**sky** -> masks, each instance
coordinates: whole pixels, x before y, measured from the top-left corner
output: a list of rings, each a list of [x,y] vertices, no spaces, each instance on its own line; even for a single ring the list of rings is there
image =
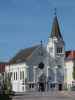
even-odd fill
[[[65,43],[65,49],[68,50],[75,50],[75,0],[0,0],[0,61],[7,61],[13,57],[19,50],[30,47],[41,43],[40,42],[42,39],[44,44],[48,42],[48,36],[49,36],[51,31],[52,23],[54,16],[54,8],[57,8],[57,14],[60,27],[62,35],[64,39]]]

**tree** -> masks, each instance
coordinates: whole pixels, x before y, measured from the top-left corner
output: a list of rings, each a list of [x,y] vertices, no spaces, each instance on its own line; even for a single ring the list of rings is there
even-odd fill
[[[4,73],[6,74],[2,74],[2,84],[1,82],[2,85],[1,86],[2,94],[11,94],[12,90],[11,77],[12,76],[10,72],[10,74]]]
[[[3,73],[0,78],[0,88],[1,86],[0,91],[0,96],[1,100],[11,100],[13,98],[9,95],[12,94],[12,90],[11,79],[11,74],[8,75],[7,73]]]

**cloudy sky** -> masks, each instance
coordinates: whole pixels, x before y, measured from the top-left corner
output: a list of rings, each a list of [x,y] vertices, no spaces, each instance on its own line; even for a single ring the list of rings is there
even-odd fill
[[[57,13],[59,21],[61,32],[63,36],[66,46],[66,50],[75,50],[75,0],[0,0],[0,61],[7,61],[16,54],[19,50],[24,48],[31,47],[33,45],[39,44],[41,39],[42,41],[43,39],[44,43],[47,43],[48,37],[51,31],[51,27],[54,15],[54,8],[57,8]]]

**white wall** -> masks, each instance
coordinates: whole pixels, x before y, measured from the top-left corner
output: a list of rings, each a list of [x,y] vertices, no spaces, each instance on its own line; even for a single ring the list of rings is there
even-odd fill
[[[66,84],[67,82],[67,87],[69,90],[72,85],[73,77],[72,75],[73,71],[73,66],[74,64],[72,60],[68,60],[70,61],[65,61],[65,80],[64,80]]]
[[[12,76],[11,80],[12,86],[13,91],[18,92],[22,92],[26,91],[25,85],[23,85],[23,80],[24,80],[24,82],[27,77],[27,70],[26,70],[28,66],[24,63],[20,63],[18,64],[12,64],[14,65],[10,64],[12,65],[7,65],[5,68],[5,70],[7,73],[12,72]],[[20,73],[23,72],[24,70],[24,78],[25,79],[20,79]],[[14,72],[15,74],[15,79],[16,77],[16,72],[17,74],[17,79],[14,80]]]

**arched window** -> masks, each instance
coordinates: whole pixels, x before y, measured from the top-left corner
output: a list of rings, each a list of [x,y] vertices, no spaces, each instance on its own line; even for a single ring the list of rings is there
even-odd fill
[[[64,79],[62,67],[61,65],[58,65],[57,72],[57,81],[59,81],[59,82],[63,80]]]
[[[48,81],[53,82],[55,79],[55,75],[53,70],[49,68],[48,69]]]
[[[20,71],[20,80],[23,80],[24,78],[24,71]]]

